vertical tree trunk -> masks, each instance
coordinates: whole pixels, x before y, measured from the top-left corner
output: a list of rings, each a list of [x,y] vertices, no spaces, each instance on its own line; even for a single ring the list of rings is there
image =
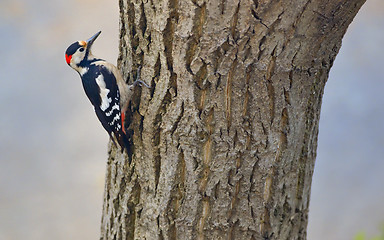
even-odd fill
[[[322,95],[329,71],[341,44],[341,40],[349,24],[365,0],[298,0],[290,1],[190,0],[139,1],[120,0],[120,52],[119,65],[125,76],[132,79],[138,66],[142,66],[141,79],[152,85],[152,89],[143,89],[132,104],[131,129],[133,144],[132,159],[111,146],[107,168],[101,239],[305,239],[311,183],[316,154],[318,127]]]

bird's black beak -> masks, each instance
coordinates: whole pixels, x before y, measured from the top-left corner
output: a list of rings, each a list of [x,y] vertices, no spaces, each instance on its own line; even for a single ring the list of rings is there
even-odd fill
[[[101,33],[101,31],[99,31],[86,41],[87,45],[87,49],[90,49],[92,45],[96,39]]]

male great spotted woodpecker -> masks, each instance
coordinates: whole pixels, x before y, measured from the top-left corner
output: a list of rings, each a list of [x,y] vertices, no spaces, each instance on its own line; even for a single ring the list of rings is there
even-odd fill
[[[134,86],[138,84],[143,84],[147,86],[144,82],[136,79],[135,83],[129,86],[124,81],[120,72],[114,65],[92,55],[91,50],[92,45],[101,32],[100,31],[86,41],[78,41],[70,45],[65,52],[65,56],[67,64],[79,73],[82,81],[83,87],[87,96],[94,107],[97,116],[102,125],[108,133],[114,143],[116,144],[114,137],[116,138],[123,151],[124,148],[129,149],[129,142],[127,138],[124,124],[125,118],[125,114],[127,110]]]

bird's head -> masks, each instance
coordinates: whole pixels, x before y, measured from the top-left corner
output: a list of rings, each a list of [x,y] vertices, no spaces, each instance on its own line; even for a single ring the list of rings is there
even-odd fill
[[[67,49],[65,53],[65,58],[68,65],[74,69],[78,71],[82,68],[82,65],[86,63],[86,61],[91,59],[93,57],[91,53],[91,48],[94,42],[99,35],[100,35],[101,31],[100,31],[94,35],[86,41],[78,41],[70,45]]]

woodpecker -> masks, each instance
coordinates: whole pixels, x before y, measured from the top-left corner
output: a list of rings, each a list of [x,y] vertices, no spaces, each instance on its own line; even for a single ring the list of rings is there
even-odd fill
[[[86,94],[93,106],[96,114],[102,125],[108,133],[114,144],[116,145],[115,138],[121,147],[122,152],[124,148],[129,149],[129,143],[124,125],[125,119],[125,114],[127,110],[134,86],[138,84],[143,84],[148,87],[150,87],[143,82],[137,79],[134,84],[128,86],[123,79],[120,71],[114,65],[94,56],[91,51],[92,45],[101,32],[101,30],[86,41],[78,41],[70,45],[65,52],[65,58],[68,65],[79,73],[81,78],[83,87]]]

